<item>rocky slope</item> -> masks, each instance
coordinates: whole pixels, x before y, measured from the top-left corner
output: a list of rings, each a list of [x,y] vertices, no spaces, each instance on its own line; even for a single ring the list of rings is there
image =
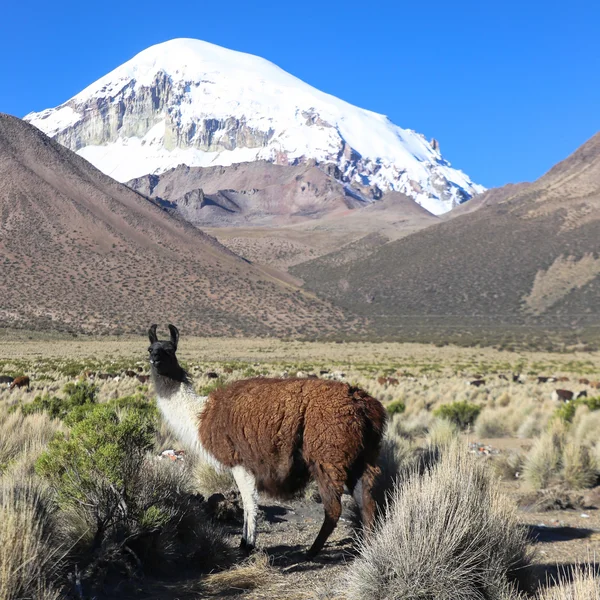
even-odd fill
[[[346,212],[350,209],[372,205],[337,179],[333,173],[320,168],[312,161],[298,165],[279,165],[263,161],[257,161],[228,166],[202,167],[179,166],[159,175],[148,175],[126,182],[129,187],[155,200],[166,208],[171,209],[193,224],[200,226],[241,226],[245,225],[268,226],[299,222],[319,218],[332,213]]]
[[[27,115],[27,120],[119,181],[163,172],[180,164],[191,166],[227,165],[262,160],[287,165],[310,161],[336,167],[339,181],[351,187],[367,201],[377,199],[385,191],[401,191],[432,212],[440,215],[484,190],[442,158],[437,141],[427,141],[422,135],[395,125],[382,115],[358,108],[312,87],[262,58],[225,49],[199,40],[177,39],[150,47],[97,81],[60,106]]]
[[[555,329],[600,326],[600,137],[598,133],[572,155],[557,165],[533,184],[513,186],[488,193],[478,210],[435,225],[402,239],[382,245],[368,256],[340,265],[327,256],[299,265],[290,271],[323,296],[359,313],[378,319],[380,328],[388,333],[416,323],[461,326],[545,325]]]
[[[80,157],[18,118],[0,114],[0,299],[0,327],[21,327],[95,333],[144,331],[150,323],[174,322],[192,334],[309,335],[353,327],[340,310],[303,292],[282,274],[250,265],[209,236],[180,219],[174,218],[143,196],[109,178]]]

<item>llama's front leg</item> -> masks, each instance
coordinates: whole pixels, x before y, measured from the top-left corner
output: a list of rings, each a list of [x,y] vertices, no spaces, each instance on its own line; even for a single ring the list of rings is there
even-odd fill
[[[232,469],[232,473],[240,492],[242,498],[244,514],[244,523],[242,539],[240,546],[247,551],[253,551],[256,541],[256,528],[258,504],[258,497],[256,487],[255,477],[242,466],[237,466]]]

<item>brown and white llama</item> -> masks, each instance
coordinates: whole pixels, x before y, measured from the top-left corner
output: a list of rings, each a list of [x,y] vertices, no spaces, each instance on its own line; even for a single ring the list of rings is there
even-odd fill
[[[316,480],[323,503],[325,518],[317,537],[307,554],[312,558],[320,551],[339,520],[344,486],[356,494],[365,531],[371,530],[375,515],[375,504],[372,492],[379,470],[377,462],[387,414],[381,403],[363,391],[344,383],[314,379],[279,379],[259,378],[237,381],[204,397],[197,396],[186,373],[175,358],[180,332],[170,324],[170,341],[158,341],[155,324],[149,329],[151,372],[159,407],[166,421],[180,440],[191,451],[218,469],[231,471],[241,494],[244,511],[244,523],[241,547],[249,551],[255,547],[258,490],[280,498],[290,497],[305,487],[312,477]]]

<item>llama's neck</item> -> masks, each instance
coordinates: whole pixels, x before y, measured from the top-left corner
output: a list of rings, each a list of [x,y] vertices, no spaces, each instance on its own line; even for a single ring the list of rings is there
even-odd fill
[[[153,378],[157,394],[157,404],[167,424],[179,441],[184,445],[185,449],[218,468],[222,467],[212,455],[208,453],[201,443],[199,436],[199,423],[207,398],[196,394],[191,383],[187,377],[182,381],[171,380],[165,381],[165,377],[156,374]]]

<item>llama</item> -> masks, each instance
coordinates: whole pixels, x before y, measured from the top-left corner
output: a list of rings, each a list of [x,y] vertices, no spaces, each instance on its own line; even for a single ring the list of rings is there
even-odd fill
[[[365,531],[371,531],[375,515],[375,504],[372,491],[379,472],[377,461],[387,415],[381,403],[363,391],[344,383],[314,379],[279,379],[259,378],[237,381],[204,397],[196,396],[187,373],[181,368],[176,357],[179,335],[177,328],[169,324],[170,341],[158,341],[155,324],[149,329],[151,374],[161,412],[182,443],[191,451],[218,469],[231,471],[241,494],[244,512],[244,522],[241,547],[249,552],[255,547],[258,490],[280,498],[290,497],[305,487],[311,478],[316,479],[324,507],[325,517],[317,537],[308,552],[310,558],[316,556],[337,524],[341,513],[341,498],[345,484],[357,498]]]
[[[19,388],[26,387],[29,391],[30,381],[30,380],[28,376],[19,376],[21,377],[16,377],[12,382],[9,389],[12,390],[15,388]]]

